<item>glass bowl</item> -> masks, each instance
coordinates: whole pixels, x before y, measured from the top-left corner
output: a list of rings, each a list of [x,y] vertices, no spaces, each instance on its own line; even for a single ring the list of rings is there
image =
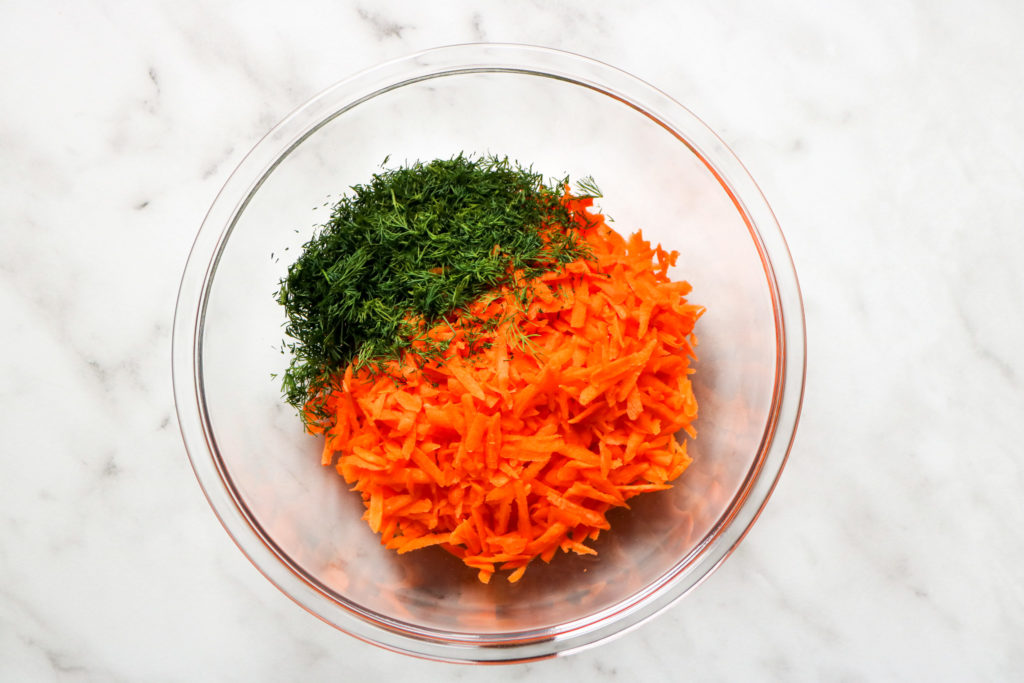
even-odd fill
[[[172,375],[182,436],[197,478],[214,511],[238,547],[267,578],[303,608],[346,633],[393,650],[439,660],[471,662],[519,662],[580,650],[640,624],[693,589],[727,557],[755,521],[782,471],[797,425],[803,393],[805,334],[798,282],[780,228],[756,184],[724,143],[692,113],[659,91],[625,72],[583,57],[534,46],[479,44],[438,48],[383,64],[334,85],[292,113],[255,146],[220,191],[198,234],[182,279],[174,320]],[[605,196],[597,203],[622,234],[642,228],[646,238],[681,252],[673,275],[694,285],[689,300],[708,309],[699,321],[695,389],[700,406],[697,438],[688,444],[694,462],[671,490],[641,495],[608,515],[613,527],[596,541],[596,557],[559,554],[548,564],[534,561],[520,582],[511,585],[498,576],[486,586],[456,558],[435,547],[400,556],[384,548],[362,519],[362,502],[331,468],[320,467],[320,439],[306,434],[272,374],[284,371],[283,311],[273,298],[279,280],[333,204],[351,185],[367,181],[382,164],[450,157],[460,152],[508,156],[551,178],[593,176]]]

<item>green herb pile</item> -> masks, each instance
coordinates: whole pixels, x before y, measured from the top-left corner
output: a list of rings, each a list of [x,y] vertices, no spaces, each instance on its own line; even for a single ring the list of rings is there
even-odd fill
[[[301,257],[290,267],[276,295],[288,315],[285,332],[293,341],[284,344],[293,356],[281,387],[288,402],[300,410],[334,374],[351,362],[379,368],[409,349],[424,358],[441,350],[420,344],[411,348],[431,327],[461,311],[482,294],[507,284],[522,289],[528,279],[584,256],[584,248],[562,203],[564,184],[545,185],[542,176],[505,159],[494,157],[470,158],[460,155],[451,159],[420,163],[378,173],[365,185],[358,185],[334,206],[329,220],[304,247]]]

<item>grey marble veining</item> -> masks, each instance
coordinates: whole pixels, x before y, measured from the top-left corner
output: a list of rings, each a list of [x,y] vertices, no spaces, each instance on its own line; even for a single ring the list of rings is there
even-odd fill
[[[644,3],[343,2],[293,6],[245,3],[6,3],[0,11],[0,303],[5,331],[0,360],[0,680],[346,680],[385,675],[423,680],[803,680],[1014,680],[1024,676],[1024,460],[1024,273],[1018,263],[1024,248],[1024,51],[1018,37],[1024,6],[1013,3],[758,3],[735,0],[697,6],[660,0]],[[177,431],[170,382],[170,325],[180,275],[197,228],[222,183],[260,136],[302,102],[339,79],[384,60],[438,45],[482,40],[539,44],[589,55],[641,76],[693,109],[730,144],[758,180],[784,228],[802,281],[809,339],[806,400],[798,437],[783,479],[761,518],[733,556],[701,588],[654,620],[612,642],[565,659],[486,670],[416,661],[373,648],[324,626],[271,587],[232,545],[197,487]]]

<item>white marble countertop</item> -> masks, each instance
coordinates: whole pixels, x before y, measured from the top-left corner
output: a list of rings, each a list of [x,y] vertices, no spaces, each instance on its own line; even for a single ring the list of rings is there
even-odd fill
[[[0,305],[6,325],[0,361],[0,679],[7,681],[361,680],[376,675],[432,680],[624,680],[1019,680],[1024,674],[1024,287],[1024,46],[1024,6],[1014,2],[718,3],[612,3],[310,2],[290,10],[280,3],[61,3],[6,2],[0,10]],[[608,644],[567,658],[494,669],[423,662],[374,648],[329,628],[294,605],[248,563],[217,522],[194,479],[176,426],[169,369],[171,320],[180,274],[203,215],[234,166],[267,129],[316,92],[361,68],[431,46],[472,41],[523,42],[574,51],[618,66],[667,91],[716,129],[746,164],[777,212],[801,276],[810,346],[802,423],[784,476],[765,512],[736,553],[699,589],[653,621]]]

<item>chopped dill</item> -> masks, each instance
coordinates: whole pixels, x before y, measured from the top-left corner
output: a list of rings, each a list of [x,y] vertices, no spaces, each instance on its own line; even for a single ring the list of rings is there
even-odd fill
[[[546,186],[541,175],[503,158],[491,156],[476,158],[460,156],[384,170],[364,185],[357,185],[332,207],[329,220],[321,226],[279,284],[276,298],[286,311],[285,331],[292,360],[281,381],[286,400],[300,410],[331,380],[332,375],[350,363],[378,369],[405,353],[417,353],[423,363],[442,354],[450,340],[424,344],[429,328],[467,313],[470,304],[485,293],[505,285],[513,287],[521,302],[529,303],[530,279],[588,254],[562,201],[566,180]],[[590,178],[579,184],[584,196],[600,196]]]

